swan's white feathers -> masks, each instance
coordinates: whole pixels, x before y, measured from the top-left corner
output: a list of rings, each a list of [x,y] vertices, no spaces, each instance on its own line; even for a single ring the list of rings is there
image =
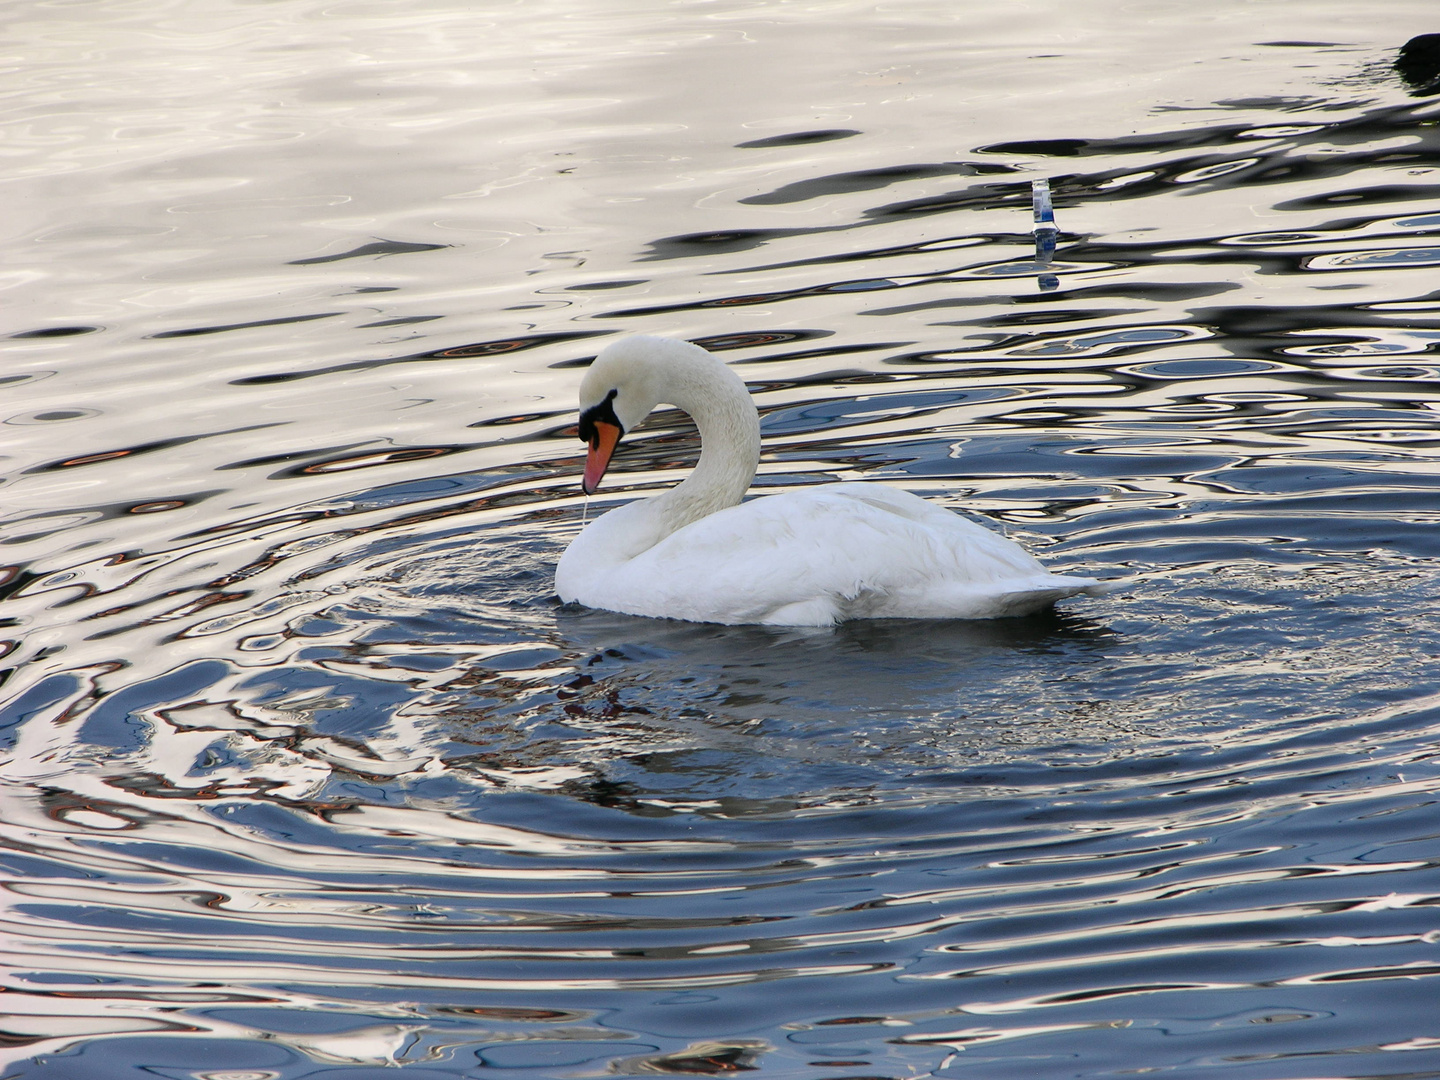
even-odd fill
[[[854,618],[987,618],[1027,614],[1073,594],[1109,591],[1094,579],[1053,575],[1014,542],[970,520],[909,493],[878,483],[843,483],[796,489],[734,505],[751,479],[758,456],[758,424],[742,382],[718,360],[685,343],[642,337],[607,347],[585,381],[585,398],[599,399],[615,388],[615,412],[624,418],[661,400],[689,411],[702,431],[702,459],[691,478],[665,494],[620,506],[597,519],[572,542],[557,568],[556,586],[561,599],[630,614],[729,624],[823,625]],[[637,370],[636,397],[627,402],[627,370]],[[681,369],[675,384],[663,386],[666,363]]]
[[[857,618],[904,617],[980,618],[1027,613],[1091,587],[1090,579],[1056,577],[1014,543],[967,519],[903,491],[865,483],[844,483],[801,489],[757,499],[713,513],[647,546],[644,530],[632,530],[629,509],[646,505],[639,501],[610,512],[588,528],[562,562],[562,570],[583,557],[593,570],[582,587],[557,573],[561,598],[632,614],[710,622],[821,625]]]

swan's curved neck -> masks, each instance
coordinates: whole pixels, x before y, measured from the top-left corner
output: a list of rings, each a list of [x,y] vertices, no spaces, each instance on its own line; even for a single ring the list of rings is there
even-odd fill
[[[760,455],[760,419],[743,381],[723,363],[708,357],[669,370],[664,400],[690,414],[697,426],[701,443],[701,455],[693,473],[678,486],[648,501],[659,516],[664,535],[717,511],[739,503],[755,475]]]

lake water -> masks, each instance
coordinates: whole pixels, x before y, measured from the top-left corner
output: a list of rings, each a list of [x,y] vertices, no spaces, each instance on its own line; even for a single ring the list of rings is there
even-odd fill
[[[773,1078],[1440,1077],[1440,97],[1414,93],[1391,66],[1406,39],[1440,29],[1433,0],[1012,3],[684,0],[371,3],[358,0],[14,0],[4,8],[3,169],[0,570],[4,969],[0,1053],[5,1080],[346,1080],[732,1074]],[[1121,591],[1027,620],[857,623],[823,631],[689,625],[559,607],[551,571],[584,516],[672,483],[698,451],[692,426],[670,411],[636,432],[586,511],[573,413],[581,366],[606,342],[631,331],[697,339],[737,366],[764,416],[759,493],[842,478],[890,482],[1002,527],[1057,570],[1129,579]],[[1049,180],[1060,230],[1053,261],[1037,263],[1029,192]]]

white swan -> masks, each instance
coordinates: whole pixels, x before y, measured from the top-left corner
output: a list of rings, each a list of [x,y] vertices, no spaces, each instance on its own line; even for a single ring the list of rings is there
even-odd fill
[[[1053,575],[1013,541],[909,493],[875,482],[849,482],[802,488],[741,503],[759,464],[759,416],[740,377],[699,346],[668,338],[630,337],[602,349],[581,383],[579,433],[589,446],[582,488],[593,494],[619,439],[662,402],[689,412],[699,430],[703,449],[694,472],[673,490],[612,509],[586,528],[567,548],[556,569],[556,588],[562,600],[629,614],[723,624],[825,625],[856,618],[989,618],[1029,614],[1075,594],[1100,595],[1111,587],[1091,578]]]

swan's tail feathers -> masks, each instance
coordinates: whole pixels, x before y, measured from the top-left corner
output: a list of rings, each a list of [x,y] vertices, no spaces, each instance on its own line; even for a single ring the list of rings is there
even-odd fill
[[[994,594],[990,599],[991,610],[983,617],[996,618],[1023,616],[1044,610],[1060,600],[1079,595],[1102,596],[1114,591],[1122,585],[1123,581],[1099,581],[1088,578],[1053,575],[1026,588],[1020,588]]]

